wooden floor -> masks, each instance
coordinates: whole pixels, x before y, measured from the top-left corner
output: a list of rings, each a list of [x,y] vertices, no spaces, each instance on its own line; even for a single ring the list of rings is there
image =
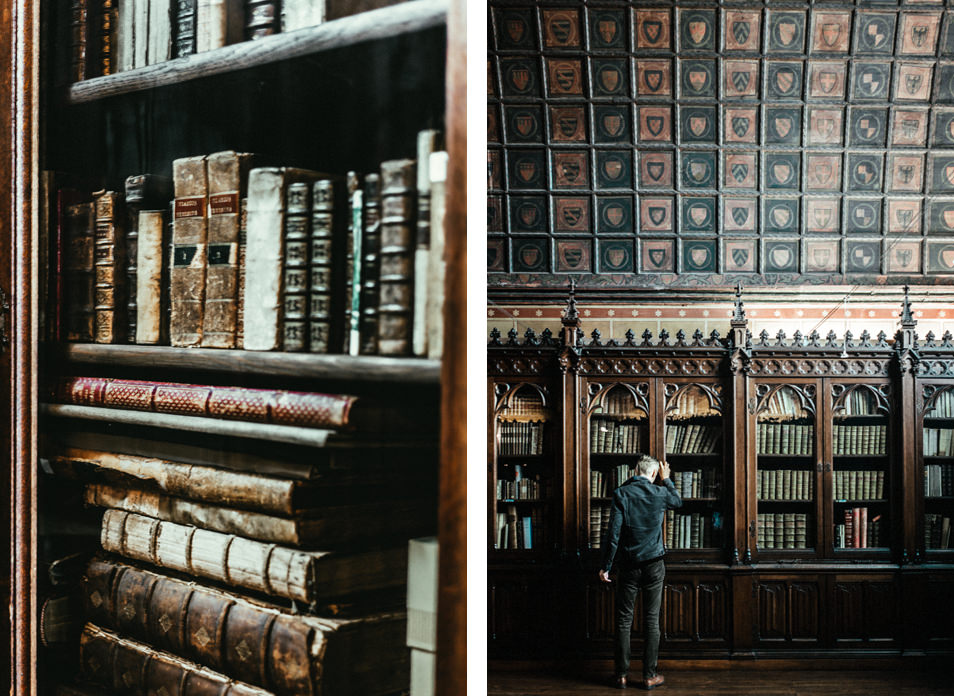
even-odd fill
[[[951,696],[954,692],[954,677],[949,673],[916,669],[909,671],[857,670],[847,671],[838,670],[808,671],[733,669],[681,669],[671,666],[659,672],[666,677],[665,685],[653,690],[661,696]],[[488,675],[488,696],[585,696],[591,694],[622,693],[610,687],[611,675],[607,672],[588,675],[561,676],[537,670],[529,671],[491,671]],[[632,688],[623,693],[641,693],[638,689]],[[641,675],[630,673],[638,679]]]

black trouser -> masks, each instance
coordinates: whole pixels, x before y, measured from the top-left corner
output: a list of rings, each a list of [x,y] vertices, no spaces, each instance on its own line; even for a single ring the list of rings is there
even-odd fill
[[[656,675],[660,635],[659,618],[665,569],[663,558],[630,567],[622,567],[617,580],[615,666],[617,676],[627,675],[631,654],[631,627],[633,622],[635,602],[640,589],[644,590],[645,594],[644,634],[643,677],[647,679]]]

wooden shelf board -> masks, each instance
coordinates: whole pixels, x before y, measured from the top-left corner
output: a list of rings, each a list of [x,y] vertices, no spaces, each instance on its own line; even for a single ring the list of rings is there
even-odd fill
[[[832,503],[839,504],[849,504],[853,505],[862,504],[884,504],[889,501],[885,499],[835,499]]]
[[[543,505],[548,504],[552,501],[545,499],[496,499],[497,504],[530,504]]]
[[[302,379],[324,379],[365,383],[390,383],[440,385],[440,361],[415,358],[274,352],[131,345],[85,344],[75,343],[53,348],[54,354],[67,362],[115,367],[143,367],[173,369],[191,369],[241,375],[253,374]]]
[[[191,80],[234,72],[362,43],[412,33],[446,24],[449,0],[411,0],[394,5],[342,18],[312,27],[266,37],[260,40],[243,42],[204,52],[106,76],[94,78],[73,84],[69,89],[68,102],[75,104],[182,83]]]

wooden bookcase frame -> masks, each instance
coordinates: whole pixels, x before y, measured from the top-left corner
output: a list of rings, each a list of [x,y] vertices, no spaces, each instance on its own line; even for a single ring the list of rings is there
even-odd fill
[[[10,694],[29,696],[37,693],[37,426],[39,398],[37,368],[39,360],[38,299],[39,160],[44,145],[39,134],[41,38],[40,0],[0,0],[0,13],[6,26],[0,36],[0,150],[5,174],[0,178],[0,437],[3,485],[10,493],[4,504],[9,559],[0,575],[11,624],[1,641],[8,657],[0,671],[0,681],[10,684]],[[390,11],[398,20],[388,31],[427,26],[446,26],[447,54],[445,92],[446,146],[449,156],[445,221],[447,270],[445,288],[443,362],[427,366],[425,380],[439,381],[441,398],[439,528],[441,552],[439,560],[437,694],[462,693],[466,687],[466,354],[464,345],[466,308],[466,115],[465,8],[462,0],[438,0],[415,4],[403,20],[400,8]],[[57,358],[77,364],[118,361],[180,360],[173,349],[129,353],[130,347],[72,347]],[[314,33],[319,39],[311,46],[284,39],[270,43],[294,57],[296,51],[318,51],[375,37],[382,28],[359,17],[347,21],[347,36],[333,36],[323,29]],[[68,98],[76,102],[97,98],[96,89],[144,89],[149,77],[147,68],[142,74],[100,79],[75,88]],[[265,360],[267,372],[286,376],[301,373],[300,356],[248,357],[252,362]],[[182,62],[201,72],[237,69],[200,56]],[[342,369],[342,360],[306,360],[313,377]],[[374,368],[400,382],[403,369],[385,361]],[[153,67],[157,79],[175,81],[174,65]],[[359,362],[344,367],[353,373],[368,367]],[[235,364],[218,366],[223,371],[235,370]],[[260,60],[283,59],[265,54]],[[239,47],[217,54],[223,57]]]

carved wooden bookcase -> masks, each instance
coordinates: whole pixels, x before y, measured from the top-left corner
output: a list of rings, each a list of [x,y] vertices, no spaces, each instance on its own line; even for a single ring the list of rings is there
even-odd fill
[[[494,548],[495,519],[490,519],[490,655],[500,658],[548,654],[609,658],[614,627],[613,592],[596,578],[612,488],[626,478],[639,452],[668,460],[685,505],[666,520],[667,573],[661,618],[663,655],[699,658],[754,655],[795,657],[903,655],[954,648],[954,623],[951,619],[954,550],[940,548],[944,516],[952,517],[954,494],[925,494],[925,465],[954,464],[954,449],[924,455],[925,429],[954,430],[954,347],[949,336],[919,340],[907,300],[897,336],[793,334],[751,336],[741,298],[737,299],[729,335],[627,333],[624,340],[603,340],[597,330],[585,340],[571,293],[560,336],[492,332],[489,347],[491,512],[499,462],[494,445],[501,412],[510,396],[532,385],[548,402],[547,461],[563,488],[554,494],[550,545],[525,556]],[[634,649],[640,648],[642,607],[638,605],[633,634]],[[932,543],[929,525],[939,519]],[[936,441],[954,447],[942,433]]]

